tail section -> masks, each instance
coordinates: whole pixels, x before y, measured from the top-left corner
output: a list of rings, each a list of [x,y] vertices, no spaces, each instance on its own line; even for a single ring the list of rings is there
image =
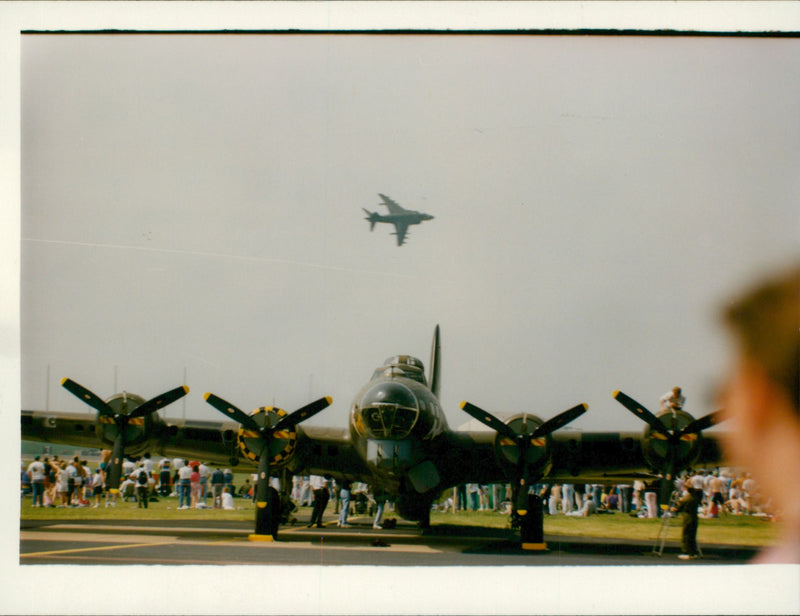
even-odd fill
[[[440,333],[440,328],[437,323],[434,332],[431,351],[431,358],[429,366],[430,371],[429,375],[430,389],[438,399],[440,395],[441,371],[441,356]]]
[[[375,212],[371,212],[363,208],[362,208],[368,216],[364,219],[370,221],[370,231],[373,231],[375,224],[378,220],[379,214]]]

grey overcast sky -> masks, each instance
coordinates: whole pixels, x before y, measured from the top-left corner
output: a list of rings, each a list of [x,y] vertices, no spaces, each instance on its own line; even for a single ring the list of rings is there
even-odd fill
[[[210,390],[247,409],[274,404],[291,410],[322,394],[334,397],[333,407],[312,420],[316,425],[344,425],[352,395],[386,356],[408,352],[428,363],[433,327],[442,325],[444,404],[451,427],[469,419],[457,406],[464,398],[501,414],[525,410],[547,417],[583,401],[590,411],[574,425],[585,430],[638,429],[641,425],[610,397],[619,388],[654,408],[663,391],[681,384],[696,417],[714,409],[713,390],[725,367],[725,338],[715,319],[722,302],[749,280],[798,256],[800,179],[800,40],[770,38],[453,35],[272,35],[25,35],[22,40],[22,408],[86,410],[57,383],[67,375],[105,397],[121,389],[150,397],[185,381],[193,392],[165,412],[167,417],[220,419],[201,399]],[[436,218],[410,230],[408,243],[399,249],[385,224],[370,232],[361,208],[380,209],[378,191]]]

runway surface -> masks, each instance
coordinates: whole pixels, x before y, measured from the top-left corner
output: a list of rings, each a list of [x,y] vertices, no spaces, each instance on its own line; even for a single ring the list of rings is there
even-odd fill
[[[624,540],[545,536],[547,551],[524,551],[510,530],[440,525],[424,531],[411,524],[400,521],[395,529],[374,530],[368,518],[354,518],[351,528],[337,528],[332,516],[323,529],[298,526],[282,527],[277,542],[254,541],[249,539],[253,524],[247,522],[173,521],[74,521],[52,520],[22,521],[20,533],[20,564],[152,565],[312,565],[429,566],[525,566],[672,565],[691,566],[743,564],[755,555],[756,548],[702,545],[703,558],[690,561],[678,560],[679,545],[668,542],[661,557],[653,553],[654,544]]]

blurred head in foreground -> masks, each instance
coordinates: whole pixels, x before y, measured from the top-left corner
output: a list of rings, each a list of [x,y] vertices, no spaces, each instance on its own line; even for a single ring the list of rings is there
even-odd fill
[[[796,267],[762,284],[728,306],[724,313],[724,320],[737,344],[735,357],[723,397],[724,415],[730,424],[726,442],[727,453],[733,463],[742,466],[752,473],[760,486],[764,496],[771,498],[774,512],[780,516],[783,527],[779,545],[761,554],[757,562],[800,563],[800,491],[796,487],[800,481],[800,267]]]

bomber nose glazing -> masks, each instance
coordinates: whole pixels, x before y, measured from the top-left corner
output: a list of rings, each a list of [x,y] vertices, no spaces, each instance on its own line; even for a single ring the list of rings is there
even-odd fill
[[[377,439],[399,439],[407,437],[416,423],[419,416],[419,405],[416,397],[410,389],[401,383],[381,383],[367,391],[363,396],[359,404],[362,424],[368,433],[369,437]]]

